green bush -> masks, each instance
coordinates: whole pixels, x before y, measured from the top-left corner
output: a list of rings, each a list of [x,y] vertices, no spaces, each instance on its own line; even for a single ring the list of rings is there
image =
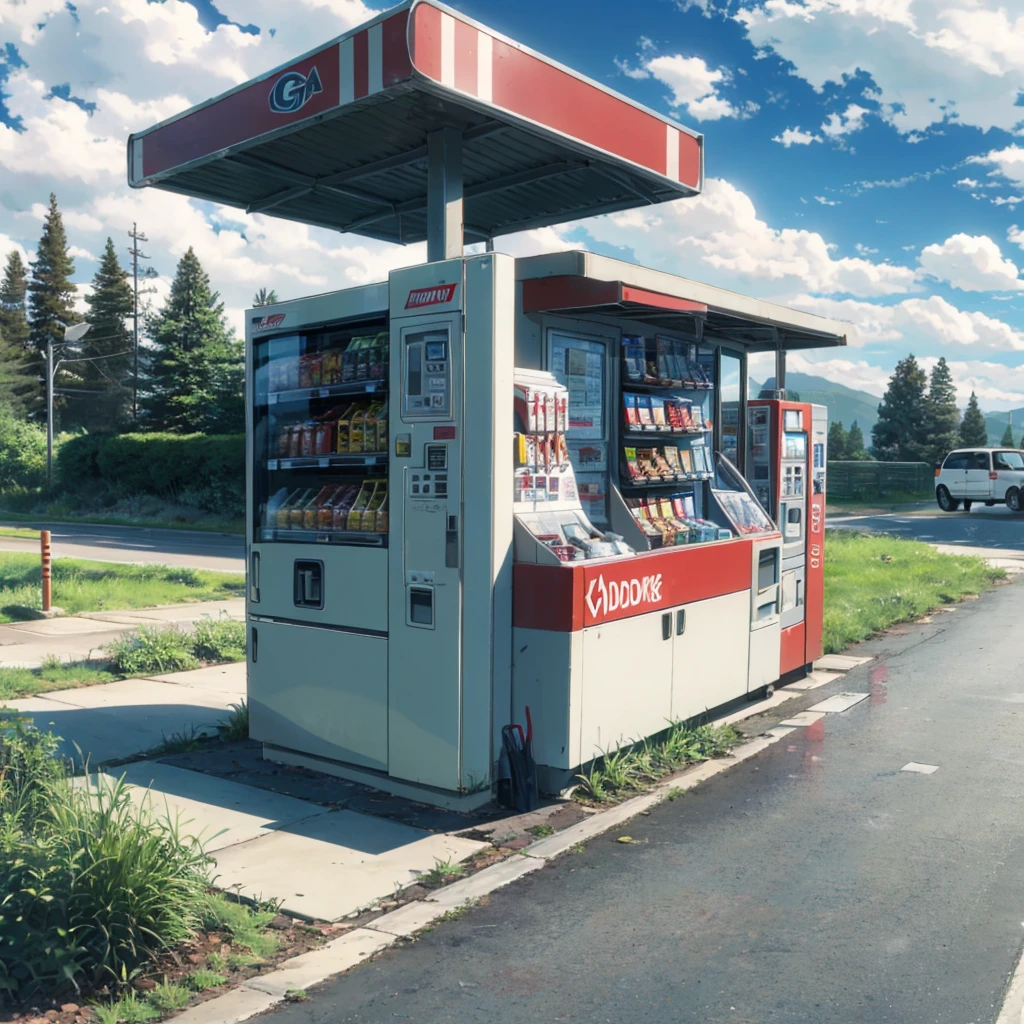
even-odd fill
[[[208,903],[208,859],[198,839],[181,835],[175,820],[153,818],[133,805],[124,782],[111,780],[91,787],[73,783],[64,766],[52,758],[56,740],[21,721],[0,721],[0,1003],[93,990],[102,985],[128,982],[153,957],[192,936]]]
[[[127,676],[136,676],[157,673],[168,673],[199,668],[199,661],[191,651],[192,645],[191,637],[184,631],[175,627],[160,628],[142,626],[108,645],[106,649],[116,670]]]
[[[218,513],[232,515],[239,514],[244,505],[245,467],[245,435],[220,435],[152,433],[148,434],[84,435],[68,439],[59,450],[57,458],[58,477],[63,487],[69,491],[88,490],[102,484],[122,497],[143,493],[154,494],[169,500],[180,501]]]
[[[215,620],[207,616],[195,623],[193,632],[194,642],[192,651],[199,660],[205,662],[232,662],[244,660],[246,653],[246,627],[244,622],[234,620],[224,616]]]
[[[46,453],[46,431],[36,424],[20,421],[0,407],[0,490],[15,487],[39,487],[45,479]]]

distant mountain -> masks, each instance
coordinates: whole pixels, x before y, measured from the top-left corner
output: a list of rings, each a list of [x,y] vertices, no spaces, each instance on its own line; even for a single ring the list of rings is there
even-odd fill
[[[1007,411],[984,413],[988,434],[988,442],[992,445],[1000,445],[1008,422],[1012,423],[1015,446],[1020,445],[1022,436],[1024,432],[1024,408]]]
[[[863,431],[867,445],[871,443],[871,429],[877,420],[877,408],[881,399],[866,392],[854,389],[818,376],[794,372],[786,375],[787,390],[798,392],[801,401],[824,405],[828,408],[829,422],[840,422],[848,429],[855,419]],[[762,388],[775,389],[774,377],[770,377],[762,385],[750,380],[749,397],[756,398]],[[1000,433],[1005,427],[1005,418]]]

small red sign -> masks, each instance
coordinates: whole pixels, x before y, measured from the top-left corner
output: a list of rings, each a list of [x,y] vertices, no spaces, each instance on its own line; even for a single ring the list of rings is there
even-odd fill
[[[453,426],[435,426],[433,430],[433,440],[454,440],[456,437],[456,428]]]
[[[457,283],[451,283],[425,288],[415,289],[410,291],[405,307],[407,309],[417,309],[440,304],[447,304],[453,301],[457,287]]]
[[[282,313],[266,316],[253,318],[253,324],[256,330],[262,331],[279,327],[284,321],[287,315]]]

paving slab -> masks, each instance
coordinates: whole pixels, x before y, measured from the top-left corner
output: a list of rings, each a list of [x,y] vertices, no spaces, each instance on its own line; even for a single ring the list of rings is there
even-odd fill
[[[809,711],[835,714],[844,712],[869,697],[870,693],[840,693],[829,697],[808,709]]]
[[[854,656],[834,654],[828,654],[817,660],[814,664],[814,669],[843,672],[849,671],[872,660],[873,656]]]
[[[99,631],[96,622],[75,616],[69,616],[50,619],[36,619],[6,624],[7,628],[19,634],[28,634],[42,636],[64,636],[95,633]]]
[[[779,724],[784,727],[791,727],[795,728],[813,725],[822,720],[826,715],[820,712],[802,711]]]
[[[165,683],[225,693],[236,699],[245,697],[247,688],[247,667],[245,662],[217,665],[196,670],[169,674],[156,675],[149,678]]]
[[[85,613],[75,618],[83,618],[98,622],[121,622],[128,618],[133,621],[145,624],[154,622],[175,623],[191,622],[202,618],[206,615],[216,618],[224,616],[235,619],[245,619],[245,600],[241,598],[233,599],[179,604],[126,611],[98,612]]]
[[[230,715],[231,695],[221,692],[148,680],[122,680],[114,683],[48,693],[44,698],[36,697],[7,701],[4,706],[32,717],[36,726],[62,738],[61,753],[77,762],[86,761],[94,765],[130,757],[155,747],[172,734],[204,731],[212,735],[217,723]]]
[[[786,689],[789,689],[806,692],[817,688],[835,680],[841,677],[844,674],[840,672],[813,670],[806,678],[786,684]]]
[[[329,811],[318,805],[149,760],[106,771],[109,778],[124,778],[130,785],[130,795],[136,806],[146,808],[157,817],[177,819],[183,834],[199,838],[208,852],[213,852],[261,837],[279,828],[297,823]]]
[[[459,862],[489,844],[442,834],[433,834],[405,825],[348,810],[329,812],[280,829],[267,836],[224,849],[215,855],[217,886],[254,898],[279,898],[285,911],[311,919],[336,920],[417,881],[420,874],[433,868],[438,861]]]

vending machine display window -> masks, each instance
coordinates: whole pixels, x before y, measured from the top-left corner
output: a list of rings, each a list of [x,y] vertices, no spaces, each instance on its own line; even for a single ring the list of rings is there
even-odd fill
[[[252,346],[253,380],[254,538],[260,542],[297,541],[384,546],[388,530],[387,481],[388,445],[388,335],[385,322],[378,321],[256,340]]]

